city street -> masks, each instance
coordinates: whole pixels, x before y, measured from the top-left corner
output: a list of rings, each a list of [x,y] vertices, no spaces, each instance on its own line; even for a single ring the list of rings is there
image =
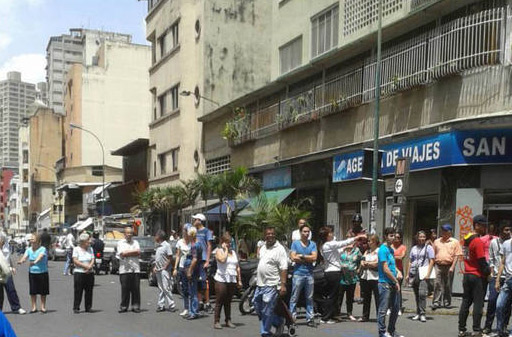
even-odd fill
[[[212,315],[193,321],[186,321],[176,313],[155,313],[155,302],[157,291],[156,287],[149,287],[146,279],[141,280],[142,313],[138,314],[130,312],[123,314],[117,312],[120,295],[119,281],[117,275],[97,276],[94,291],[93,313],[72,314],[73,277],[62,275],[63,262],[50,262],[50,294],[48,298],[48,314],[37,313],[24,315],[10,314],[7,299],[3,307],[18,336],[23,337],[37,334],[38,337],[53,337],[57,336],[68,337],[144,337],[148,336],[161,337],[234,336],[258,336],[258,321],[256,316],[241,316],[238,310],[238,303],[233,304],[233,321],[238,325],[237,329],[212,330]],[[411,315],[407,313],[399,319],[397,331],[408,337],[425,336],[427,330],[431,336],[457,336],[457,317],[453,315],[432,315],[427,323],[414,322],[406,318]],[[316,330],[299,324],[297,336],[329,336],[362,337],[377,336],[375,321],[368,323],[346,322],[330,325],[320,325]],[[27,269],[22,265],[14,279],[23,307],[29,311],[28,282]],[[358,318],[362,309],[362,305],[355,305],[355,314]],[[175,295],[179,309],[182,309],[181,297]],[[410,299],[407,303],[408,311],[413,307],[414,301]]]

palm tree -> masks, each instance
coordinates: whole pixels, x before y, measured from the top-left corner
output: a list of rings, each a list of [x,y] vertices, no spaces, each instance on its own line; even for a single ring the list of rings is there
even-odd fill
[[[216,177],[211,175],[205,174],[198,174],[196,179],[197,185],[196,187],[201,198],[204,202],[204,212],[206,213],[208,206],[207,208],[208,197],[213,194],[214,190],[215,181]]]

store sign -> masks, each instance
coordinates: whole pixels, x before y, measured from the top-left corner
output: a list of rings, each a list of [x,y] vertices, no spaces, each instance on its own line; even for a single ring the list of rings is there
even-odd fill
[[[512,163],[512,130],[501,129],[499,130],[483,130],[455,131],[393,144],[384,145],[380,149],[385,151],[381,163],[381,175],[389,175],[395,172],[397,159],[401,157],[410,157],[410,171],[417,171],[448,166],[490,164],[497,164]],[[363,151],[358,151],[350,153],[338,155],[333,158],[333,182],[347,181],[361,178],[364,160]]]

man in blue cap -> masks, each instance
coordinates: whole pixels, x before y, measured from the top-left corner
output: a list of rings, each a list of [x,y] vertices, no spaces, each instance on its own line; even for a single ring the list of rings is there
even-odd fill
[[[451,300],[452,284],[456,265],[459,258],[462,254],[462,250],[459,242],[452,237],[452,226],[449,224],[444,224],[441,228],[441,237],[435,240],[433,244],[435,255],[435,259],[436,277],[435,281],[433,303],[432,307],[434,311],[442,306],[447,307],[451,307]]]

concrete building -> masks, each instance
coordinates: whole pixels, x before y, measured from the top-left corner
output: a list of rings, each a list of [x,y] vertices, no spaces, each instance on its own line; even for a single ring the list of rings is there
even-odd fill
[[[7,219],[6,229],[8,234],[11,235],[24,232],[24,231],[21,227],[20,217],[21,205],[21,201],[19,198],[19,185],[20,181],[19,179],[19,175],[14,175],[11,180],[9,185],[8,192],[8,203],[6,209],[6,221]]]
[[[8,222],[8,216],[9,196],[9,192],[10,182],[14,174],[12,170],[2,169],[0,172],[0,226],[7,228]]]
[[[380,146],[384,153],[381,165],[383,181],[379,183],[377,232],[391,224],[391,210],[394,203],[394,169],[398,157],[410,157],[411,164],[406,201],[403,205],[405,243],[410,246],[415,232],[420,229],[436,229],[445,222],[454,225],[456,238],[460,238],[471,229],[471,216],[485,212],[493,223],[511,217],[512,165],[511,58],[511,19],[508,1],[385,0],[384,4],[380,125]],[[326,223],[335,226],[337,237],[343,237],[350,226],[352,215],[361,211],[366,226],[369,222],[369,203],[371,199],[371,181],[363,179],[364,158],[363,148],[372,148],[375,100],[377,1],[335,0],[301,1],[272,1],[271,83],[202,116],[204,139],[204,154],[206,162],[230,156],[232,166],[247,166],[254,175],[261,177],[265,189],[293,188],[296,197],[314,197],[315,203],[313,224],[316,228]],[[239,107],[239,115],[232,117],[232,107]],[[221,133],[229,140],[223,141]]]
[[[48,86],[46,82],[38,82],[36,86],[36,99],[40,101],[46,105],[47,107],[49,103],[48,98]]]
[[[100,140],[105,152],[105,165],[121,168],[123,160],[119,157],[110,155],[110,151],[119,148],[127,143],[140,137],[146,137],[148,133],[149,114],[151,105],[151,95],[148,90],[149,82],[147,71],[150,64],[150,47],[123,42],[103,41],[94,57],[98,64],[85,66],[80,63],[75,63],[69,71],[66,82],[67,83],[65,105],[66,116],[64,124],[65,150],[65,167],[89,166],[94,165],[101,167],[102,163],[102,151],[99,142]],[[70,123],[80,126],[98,136],[97,140],[90,134],[81,130],[71,128]]]
[[[28,144],[27,148],[22,150],[22,169],[25,170],[28,166],[28,186],[29,214],[31,221],[38,218],[41,213],[53,208],[55,188],[57,183],[56,176],[55,164],[58,159],[62,157],[62,116],[53,112],[53,110],[45,106],[38,106],[33,114],[27,122]]]
[[[28,83],[22,81],[20,72],[8,72],[6,80],[0,81],[0,167],[10,169],[17,172],[18,168],[18,130],[24,118],[27,117],[29,105],[35,101],[36,97],[36,88],[34,84]]]
[[[29,153],[29,125],[26,123],[19,127],[19,140],[18,157],[21,158],[18,169],[19,175],[16,188],[17,193],[16,200],[17,210],[14,212],[17,214],[18,222],[17,230],[23,232],[29,231],[30,213],[29,207],[30,203],[30,176]],[[35,221],[34,217],[33,221]]]
[[[86,66],[95,64],[96,59],[94,58],[99,47],[103,41],[118,41],[130,43],[131,39],[130,35],[104,31],[76,28],[70,30],[69,34],[63,34],[59,36],[54,36],[49,39],[46,51],[47,65],[46,70],[48,86],[48,93],[49,107],[53,109],[57,113],[64,114],[64,102],[67,74],[72,65],[76,63],[81,63]]]
[[[230,101],[266,84],[270,79],[270,71],[268,65],[270,61],[271,25],[271,1],[234,1],[223,0],[187,1],[149,0],[146,21],[147,40],[152,44],[151,65],[149,72],[152,97],[151,120],[149,124],[149,140],[150,154],[149,185],[153,187],[177,184],[182,180],[193,178],[198,172],[204,172],[207,165],[203,157],[203,133],[197,118],[214,110],[218,104],[223,105]],[[217,165],[219,172],[230,168],[229,158],[225,158],[221,165]]]

